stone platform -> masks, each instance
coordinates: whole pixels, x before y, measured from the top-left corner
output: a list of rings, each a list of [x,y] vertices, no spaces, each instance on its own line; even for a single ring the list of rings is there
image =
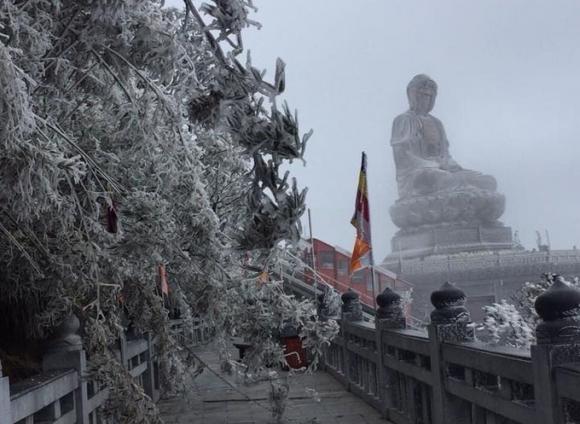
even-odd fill
[[[394,272],[401,278],[414,283],[412,308],[413,315],[420,319],[425,319],[433,308],[429,299],[430,293],[446,281],[455,282],[468,296],[467,306],[475,322],[480,321],[483,317],[482,307],[504,299],[509,301],[512,295],[526,282],[538,282],[542,274],[549,272],[564,275],[568,280],[580,275],[580,249],[567,250],[537,251],[513,250],[479,252],[450,255],[433,255],[418,259],[400,260],[389,255],[381,265]]]
[[[212,346],[194,348],[195,352],[210,368],[203,371],[191,384],[191,389],[187,395],[164,399],[158,403],[165,424],[257,424],[273,422],[269,399],[270,381],[265,381],[247,386],[238,381],[233,377],[221,372],[216,351]],[[390,424],[377,411],[363,401],[344,389],[342,385],[326,372],[317,372],[312,375],[298,375],[290,378],[290,393],[284,423],[295,424]],[[318,394],[320,401],[315,400],[307,391],[308,387],[314,389]]]
[[[511,228],[501,225],[449,224],[451,225],[426,226],[412,231],[406,230],[399,231],[391,240],[391,254],[385,258],[383,265],[389,269],[393,268],[391,264],[397,262],[400,258],[407,259],[421,258],[433,255],[446,255],[464,252],[474,252],[481,251],[486,252],[504,250],[509,250],[513,248],[512,232]]]

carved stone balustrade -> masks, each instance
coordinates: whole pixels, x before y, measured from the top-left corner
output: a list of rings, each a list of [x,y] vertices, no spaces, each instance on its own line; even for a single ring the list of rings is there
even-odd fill
[[[552,282],[551,287],[539,296],[535,302],[535,308],[542,321],[537,325],[536,330],[537,345],[532,346],[532,360],[534,368],[534,374],[535,386],[542,389],[537,391],[538,417],[541,423],[551,424],[580,422],[580,397],[578,393],[580,362],[580,289],[571,286],[562,276],[548,274],[547,278]]]

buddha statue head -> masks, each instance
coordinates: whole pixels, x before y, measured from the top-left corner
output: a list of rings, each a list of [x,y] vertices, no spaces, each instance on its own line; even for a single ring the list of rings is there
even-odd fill
[[[430,78],[426,75],[420,74],[414,77],[409,83],[407,87],[407,94],[411,110],[421,115],[428,114],[433,109],[437,93],[437,84]]]

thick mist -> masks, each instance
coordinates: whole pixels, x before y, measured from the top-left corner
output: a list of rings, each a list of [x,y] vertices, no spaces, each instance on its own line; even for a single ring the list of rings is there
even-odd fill
[[[569,248],[580,243],[580,197],[577,186],[580,181],[580,51],[580,3],[573,1],[546,2],[523,0],[510,1],[496,0],[474,2],[452,1],[401,1],[367,0],[356,2],[341,0],[254,0],[259,10],[254,17],[263,24],[263,29],[248,31],[244,41],[251,50],[254,66],[269,69],[272,77],[275,60],[278,56],[287,62],[287,99],[291,107],[298,109],[303,133],[312,128],[315,132],[307,151],[305,167],[296,162],[292,170],[301,185],[309,187],[308,204],[312,211],[315,236],[348,249],[352,248],[354,230],[349,223],[353,210],[361,150],[367,151],[372,225],[375,256],[379,262],[390,250],[390,239],[396,230],[387,211],[397,197],[394,164],[389,140],[393,118],[408,109],[405,90],[407,83],[416,73],[426,73],[438,82],[439,92],[433,114],[443,122],[450,142],[450,152],[462,166],[495,176],[500,190],[507,197],[507,209],[501,221],[516,230],[526,248],[535,248],[535,230],[549,230],[552,248]],[[182,6],[181,0],[172,0],[166,5]]]

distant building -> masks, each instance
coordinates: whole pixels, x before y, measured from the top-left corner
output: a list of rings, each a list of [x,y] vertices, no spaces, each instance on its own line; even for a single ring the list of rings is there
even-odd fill
[[[557,273],[569,279],[580,275],[580,253],[577,249],[565,250],[514,250],[494,252],[479,252],[450,255],[433,255],[418,259],[385,262],[382,264],[415,284],[412,307],[414,316],[420,319],[427,320],[432,307],[429,298],[432,291],[436,290],[445,281],[453,282],[466,292],[468,299],[467,306],[474,321],[480,321],[484,316],[483,307],[504,299],[509,301],[512,295],[526,282],[538,282],[543,273]]]
[[[375,266],[375,289],[373,294],[371,270],[368,266],[356,272],[351,276],[349,274],[350,252],[338,246],[334,246],[315,238],[313,242],[314,258],[315,263],[312,265],[312,248],[309,242],[303,243],[303,260],[323,277],[326,282],[332,285],[342,293],[351,288],[361,296],[361,300],[368,305],[374,305],[374,298],[387,287],[408,296],[412,290],[412,284],[399,278],[395,273],[381,266]]]

